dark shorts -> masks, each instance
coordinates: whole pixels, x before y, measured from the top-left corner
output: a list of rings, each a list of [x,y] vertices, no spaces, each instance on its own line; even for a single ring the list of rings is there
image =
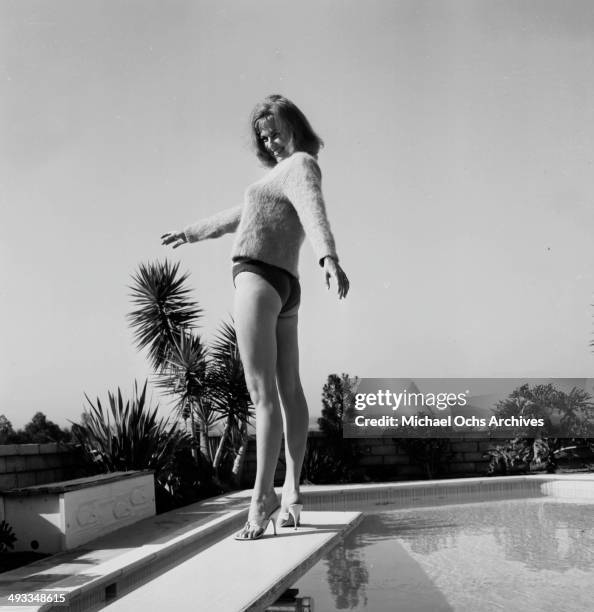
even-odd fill
[[[257,274],[263,278],[277,291],[282,303],[280,315],[300,305],[301,292],[299,280],[287,271],[279,267],[256,260],[245,258],[235,258],[232,270],[234,285],[235,283],[235,278],[240,272],[247,271]]]

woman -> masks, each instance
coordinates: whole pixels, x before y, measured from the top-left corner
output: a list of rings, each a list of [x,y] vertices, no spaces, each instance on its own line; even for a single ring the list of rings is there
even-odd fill
[[[298,526],[302,506],[299,489],[299,480],[306,447],[308,428],[308,410],[299,375],[298,334],[298,312],[300,301],[298,262],[300,248],[306,234],[325,273],[327,288],[332,278],[336,283],[339,298],[345,298],[349,289],[349,281],[339,264],[334,241],[326,215],[321,189],[321,174],[316,159],[322,143],[301,111],[290,101],[280,95],[272,95],[256,106],[251,116],[252,140],[257,157],[272,170],[246,190],[244,204],[200,221],[179,231],[162,235],[162,244],[177,247],[185,243],[218,237],[229,232],[237,232],[232,252],[234,287],[234,321],[246,382],[256,413],[257,470],[247,524],[234,537],[240,540],[260,539],[271,520],[276,534],[276,520],[283,526]],[[280,505],[273,487],[274,475],[279,455],[283,429],[285,434],[286,475]]]

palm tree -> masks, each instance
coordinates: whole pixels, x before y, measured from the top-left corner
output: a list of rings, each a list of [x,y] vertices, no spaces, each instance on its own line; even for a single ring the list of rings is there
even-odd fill
[[[208,440],[210,428],[220,417],[214,412],[210,398],[211,387],[208,381],[208,352],[199,338],[185,329],[172,346],[167,348],[168,355],[162,368],[155,374],[156,386],[163,388],[177,399],[174,408],[178,416],[186,422],[189,417],[191,424],[191,434],[194,439],[199,438],[200,451],[212,463],[212,456]]]
[[[232,323],[223,322],[220,328],[212,349],[213,363],[210,378],[210,383],[213,390],[212,398],[215,408],[225,422],[223,431],[214,460],[213,465],[216,472],[220,468],[225,452],[230,452],[235,455],[232,471],[232,478],[235,485],[239,485],[247,451],[248,437],[248,423],[253,412],[253,408],[246,384],[242,363],[240,357],[235,329]]]
[[[544,440],[541,433],[537,438],[525,438],[525,443],[532,445],[532,460],[536,463],[551,462],[554,455],[565,449],[575,447],[576,439],[589,437],[592,433],[593,424],[590,417],[593,405],[592,398],[586,391],[575,387],[568,393],[555,389],[552,384],[542,385],[536,385],[531,388],[528,384],[524,384],[513,391],[505,400],[498,402],[494,410],[495,415],[503,417],[518,416],[544,418]],[[564,437],[552,437],[563,435],[554,431],[562,432]]]
[[[557,405],[560,392],[555,389],[551,384],[543,385],[536,385],[531,388],[527,383],[517,388],[505,399],[497,402],[493,411],[496,416],[504,418],[514,416],[522,416],[526,418],[543,418],[546,429],[550,429],[552,422],[551,418]]]
[[[155,373],[156,385],[164,389],[176,398],[175,411],[184,421],[191,420],[192,439],[199,439],[200,450],[218,473],[226,452],[234,453],[233,479],[238,485],[247,447],[248,422],[251,415],[251,404],[245,381],[233,325],[226,323],[222,324],[212,350],[208,351],[198,336],[193,333],[192,327],[202,314],[200,307],[187,296],[191,290],[183,286],[189,274],[178,276],[179,263],[172,266],[167,262],[139,266],[139,272],[133,276],[135,283],[131,288],[133,301],[140,307],[128,315],[135,332],[136,343],[139,349],[149,348],[149,354]],[[225,420],[224,430],[214,456],[209,441],[209,432],[218,420]]]
[[[570,432],[573,437],[581,437],[586,438],[591,437],[594,432],[594,424],[592,416],[594,405],[592,402],[592,398],[587,391],[574,387],[569,394],[563,394],[560,404],[559,410],[562,414],[561,419],[561,424],[565,430]]]
[[[192,325],[202,316],[202,309],[189,296],[191,290],[184,286],[189,274],[178,275],[179,262],[173,265],[167,261],[139,265],[138,273],[132,276],[134,283],[130,288],[132,292],[132,301],[139,307],[127,315],[135,334],[136,345],[141,350],[148,347],[150,361],[155,371],[158,385],[166,388],[179,398],[176,407],[179,417],[192,419],[191,435],[195,441],[197,428],[202,440],[207,439],[209,422],[200,406],[206,372],[207,354],[199,339],[191,334]],[[210,457],[209,445],[201,442],[200,446],[206,457]],[[197,416],[199,427],[194,424]]]

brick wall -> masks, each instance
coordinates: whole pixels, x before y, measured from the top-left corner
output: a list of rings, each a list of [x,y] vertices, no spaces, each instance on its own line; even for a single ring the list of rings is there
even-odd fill
[[[55,443],[48,443],[44,444],[26,444],[0,445],[0,490],[30,486],[75,478],[82,475],[77,458],[73,452]]]
[[[411,460],[404,448],[391,438],[361,438],[354,441],[362,455],[358,465],[362,468],[362,472],[373,480],[402,480],[427,478],[427,473],[423,467]],[[489,459],[484,457],[486,451],[495,443],[487,439],[450,439],[451,458],[442,465],[440,476],[450,477],[463,476],[477,476],[486,475]],[[242,482],[245,487],[253,486],[256,469],[256,451],[255,438],[250,438]],[[325,438],[321,432],[310,432],[308,444],[323,448]],[[282,484],[285,472],[283,447],[280,461],[275,474],[275,485]],[[504,442],[498,439],[497,443]]]
[[[0,490],[42,484],[75,478],[83,475],[76,457],[71,451],[54,443],[42,444],[0,445]],[[354,440],[361,453],[359,464],[363,473],[373,480],[401,480],[426,478],[427,474],[423,467],[414,463],[405,451],[391,438],[366,438]],[[444,464],[441,476],[478,476],[486,473],[489,460],[482,456],[492,443],[488,440],[478,439],[456,439],[450,440],[453,457]],[[242,485],[248,488],[253,486],[256,470],[256,449],[255,438],[251,437],[249,443],[242,481]],[[281,458],[275,474],[275,484],[281,485],[285,476],[284,447],[281,451]],[[308,444],[323,448],[325,439],[321,432],[310,432]]]

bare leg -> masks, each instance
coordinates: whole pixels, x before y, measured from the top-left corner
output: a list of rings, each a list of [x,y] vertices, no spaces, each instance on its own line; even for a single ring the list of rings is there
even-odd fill
[[[308,430],[308,407],[302,387],[299,372],[298,327],[298,316],[296,312],[290,316],[282,315],[278,320],[276,331],[277,345],[277,382],[281,399],[285,433],[285,444],[286,474],[283,489],[283,508],[299,501],[299,481],[306,447]]]
[[[279,399],[275,381],[277,358],[277,343],[276,334],[277,320],[282,304],[277,292],[270,284],[258,275],[245,271],[236,276],[235,286],[234,318],[239,350],[244,368],[246,383],[256,414],[257,471],[250,510],[250,517],[258,520],[272,511],[278,503],[273,487],[275,471],[279,455],[282,436],[282,422]],[[251,528],[246,537],[252,537],[256,534],[257,528]]]

